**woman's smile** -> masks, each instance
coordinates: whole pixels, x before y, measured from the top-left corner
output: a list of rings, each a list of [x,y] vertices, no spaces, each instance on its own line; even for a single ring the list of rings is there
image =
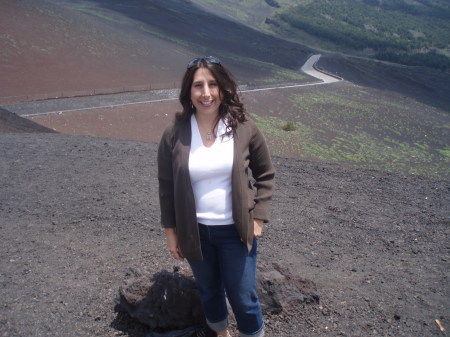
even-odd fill
[[[210,107],[213,103],[213,101],[211,100],[207,100],[209,101],[201,101],[201,104],[206,107]]]

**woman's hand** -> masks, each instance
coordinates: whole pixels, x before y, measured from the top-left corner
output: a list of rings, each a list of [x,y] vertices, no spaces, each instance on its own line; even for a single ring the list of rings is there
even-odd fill
[[[177,235],[174,228],[165,228],[165,232],[167,245],[168,250],[172,257],[177,260],[181,261],[185,260],[179,248],[178,243]]]
[[[260,219],[254,219],[254,236],[257,237],[261,237],[262,235],[262,233],[264,221]]]

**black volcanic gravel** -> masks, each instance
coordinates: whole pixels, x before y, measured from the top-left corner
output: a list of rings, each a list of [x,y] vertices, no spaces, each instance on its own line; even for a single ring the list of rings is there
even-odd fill
[[[0,298],[0,336],[144,336],[147,329],[114,310],[115,299],[129,267],[153,273],[179,265],[166,254],[164,235],[159,226],[159,212],[156,171],[156,144],[46,133],[25,133],[21,134],[0,134]],[[403,176],[368,170],[275,157],[274,161],[277,171],[277,187],[273,203],[272,222],[266,226],[264,236],[260,241],[260,262],[277,262],[287,267],[295,274],[315,283],[322,302],[289,309],[278,315],[266,316],[267,336],[444,336],[435,320],[448,329],[450,325],[448,262],[450,186],[449,181],[435,181],[415,176]]]

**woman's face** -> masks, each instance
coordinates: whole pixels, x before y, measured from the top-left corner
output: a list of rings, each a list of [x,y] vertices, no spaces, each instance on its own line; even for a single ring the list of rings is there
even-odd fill
[[[196,70],[191,87],[191,100],[195,108],[197,113],[208,115],[212,115],[217,116],[219,113],[219,109],[222,99],[220,90],[216,80],[213,76],[210,70],[206,68],[200,68]]]

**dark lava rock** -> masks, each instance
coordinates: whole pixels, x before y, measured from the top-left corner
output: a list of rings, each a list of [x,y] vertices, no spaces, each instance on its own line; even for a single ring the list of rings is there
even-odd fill
[[[204,316],[199,297],[198,289],[193,278],[178,272],[161,271],[152,276],[135,270],[130,270],[125,285],[120,288],[117,311],[127,312],[130,316],[150,328],[163,331],[181,329],[191,326],[205,326]],[[269,266],[265,265],[258,266],[257,279],[257,289],[260,299],[263,313],[277,314],[297,304],[319,303],[319,297],[316,293],[316,288],[313,282],[295,277],[285,268],[275,263]]]
[[[316,286],[312,281],[300,278],[295,276],[286,268],[277,263],[275,263],[270,266],[263,265],[258,267],[257,284],[258,293],[263,313],[277,314],[285,310],[294,305],[303,304],[319,304],[319,296],[316,292]]]
[[[190,326],[204,324],[204,317],[202,307],[200,301],[197,287],[193,279],[177,272],[169,272],[164,270],[153,275],[142,274],[137,271],[133,270],[129,274],[124,286],[121,287],[119,291],[120,298],[116,310],[128,312],[130,316],[153,329],[164,330],[172,330],[183,329]]]

